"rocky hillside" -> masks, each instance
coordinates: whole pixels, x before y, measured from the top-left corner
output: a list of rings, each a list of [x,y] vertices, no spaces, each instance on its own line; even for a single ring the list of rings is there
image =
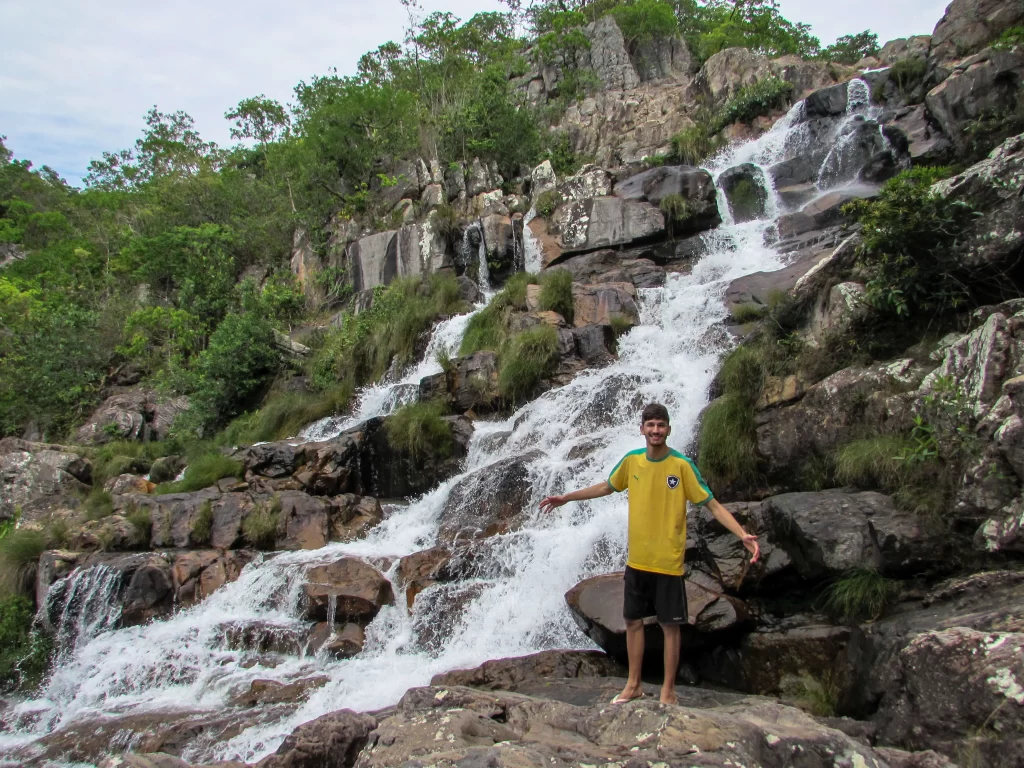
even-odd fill
[[[561,174],[546,160],[507,183],[494,161],[392,160],[379,193],[393,215],[387,224],[345,209],[333,212],[323,253],[304,230],[295,237],[290,270],[305,299],[317,302],[339,272],[351,275],[351,299],[270,338],[288,363],[260,407],[208,442],[176,442],[173,425],[217,387],[169,398],[140,370],[124,364],[105,378],[102,403],[66,443],[46,443],[38,433],[0,439],[0,515],[11,522],[0,546],[10,603],[16,650],[4,673],[23,688],[3,709],[3,727],[18,738],[0,759],[33,766],[63,761],[162,768],[261,761],[262,766],[520,765],[1015,766],[1024,761],[1024,410],[1023,138],[1024,12],[1016,2],[954,0],[931,36],[891,42],[854,66],[725,48],[699,63],[681,36],[638,45],[608,15],[586,25],[586,67],[600,81],[559,119],[572,151],[595,161]],[[752,565],[727,531],[691,510],[687,551],[690,622],[684,637],[680,706],[605,704],[622,685],[621,514],[597,504],[549,521],[536,518],[537,499],[602,473],[647,396],[666,396],[714,492],[761,541],[763,559]],[[511,84],[540,107],[559,100],[575,71],[564,61],[517,74]],[[251,348],[226,332],[220,356],[243,358]],[[206,355],[209,382],[235,383]]]

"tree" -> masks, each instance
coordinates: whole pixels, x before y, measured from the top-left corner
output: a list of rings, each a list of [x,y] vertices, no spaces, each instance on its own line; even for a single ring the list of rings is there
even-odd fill
[[[821,58],[826,60],[849,65],[855,64],[863,58],[877,55],[879,49],[877,35],[866,29],[862,33],[840,36],[835,43],[822,51]]]

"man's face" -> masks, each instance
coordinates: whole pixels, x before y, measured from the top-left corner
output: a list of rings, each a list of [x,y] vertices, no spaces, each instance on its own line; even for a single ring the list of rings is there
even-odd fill
[[[671,428],[667,421],[659,419],[651,419],[644,422],[641,428],[641,432],[644,436],[648,444],[652,446],[657,446],[665,444],[666,439],[671,433]]]

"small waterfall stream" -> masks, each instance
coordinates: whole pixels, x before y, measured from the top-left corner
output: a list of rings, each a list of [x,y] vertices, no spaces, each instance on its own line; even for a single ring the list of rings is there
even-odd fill
[[[765,175],[770,203],[767,218],[736,224],[728,218],[728,205],[721,205],[725,223],[705,236],[709,251],[687,275],[669,274],[664,288],[639,290],[642,323],[621,339],[619,359],[605,368],[588,370],[499,421],[477,422],[464,472],[407,505],[387,507],[385,520],[363,540],[259,559],[206,600],[163,621],[117,630],[104,626],[84,633],[37,698],[17,705],[22,731],[0,739],[0,750],[99,713],[219,709],[255,678],[288,682],[315,673],[330,677],[289,718],[248,728],[210,754],[185,755],[186,759],[258,759],[272,751],[295,726],[338,708],[371,709],[393,704],[409,687],[426,684],[438,672],[550,648],[593,647],[572,621],[561,596],[580,579],[620,568],[625,560],[626,504],[617,496],[564,506],[545,516],[536,511],[540,497],[601,481],[622,454],[641,445],[637,418],[644,402],[659,401],[668,405],[674,427],[671,444],[684,451],[690,446],[722,353],[733,344],[721,328],[727,314],[722,299],[729,282],[743,275],[782,268],[783,260],[766,242],[766,234],[783,208],[771,182],[770,166],[807,149],[808,134],[799,120],[804,105],[798,104],[762,138],[726,149],[709,163],[713,176],[744,161],[756,164]],[[223,627],[232,622],[263,622],[282,627],[303,627],[298,600],[305,570],[343,555],[393,562],[388,577],[397,583],[397,559],[437,543],[438,521],[453,486],[471,472],[528,453],[532,493],[526,522],[518,531],[486,539],[486,559],[472,580],[427,588],[409,611],[401,598],[369,624],[363,653],[342,662],[319,657],[285,657],[272,666],[246,664],[245,654],[227,648]],[[408,397],[421,377],[441,370],[433,355],[439,349],[455,350],[469,319],[467,314],[438,325],[424,361],[400,380],[365,389],[352,416],[321,421],[303,431],[303,439],[327,439],[371,416],[386,413]],[[523,228],[524,261],[527,271],[539,271],[540,251],[527,226]],[[483,285],[486,278],[486,250],[478,248]],[[425,626],[435,631],[431,643],[421,642]]]

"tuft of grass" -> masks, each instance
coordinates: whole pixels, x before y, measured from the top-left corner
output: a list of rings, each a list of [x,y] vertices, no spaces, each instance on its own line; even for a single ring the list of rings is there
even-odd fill
[[[211,501],[206,499],[200,507],[192,526],[191,539],[196,543],[201,544],[205,544],[209,542],[212,534],[213,518],[214,518]]]
[[[714,487],[724,487],[738,485],[750,486],[756,482],[758,458],[755,433],[754,414],[752,405],[737,394],[726,394],[711,403],[704,412],[701,425],[698,462],[708,482]]]
[[[276,495],[268,503],[258,503],[254,508],[242,521],[242,532],[245,539],[252,548],[263,550],[272,550],[276,542],[281,512],[281,501]]]
[[[899,595],[899,587],[895,582],[883,576],[872,568],[853,568],[838,577],[825,589],[821,603],[823,611],[837,620],[848,622],[878,619],[884,611]]]
[[[630,331],[634,326],[632,319],[623,315],[617,314],[612,314],[609,318],[609,324],[612,329],[616,339]]]
[[[226,477],[241,477],[243,470],[242,464],[215,451],[201,454],[190,460],[182,480],[174,482],[161,484],[154,490],[156,494],[178,493],[195,491],[212,486],[219,480]]]
[[[724,394],[730,395],[751,406],[755,403],[761,393],[767,373],[764,349],[761,345],[745,344],[734,349],[723,362],[718,377]]]
[[[513,402],[517,402],[529,396],[541,380],[552,372],[557,359],[558,339],[556,330],[549,326],[537,326],[518,334],[509,342],[507,351],[502,355],[499,373],[499,389],[503,397]]]
[[[339,413],[347,407],[354,391],[351,382],[345,381],[317,393],[287,393],[273,398],[257,411],[234,420],[222,433],[217,442],[227,445],[238,445],[277,440],[293,436],[306,426],[325,417]]]
[[[42,531],[23,528],[18,529],[13,527],[13,523],[9,523],[0,530],[0,594],[31,594],[34,587],[36,570],[40,555],[48,549],[50,543],[46,534]]]
[[[436,401],[410,403],[403,406],[385,420],[385,425],[390,445],[414,457],[431,456],[450,456],[453,440],[451,425],[443,418],[446,414],[445,404]]]
[[[821,491],[835,486],[835,471],[834,462],[831,456],[813,453],[800,466],[798,470],[799,490],[804,491]]]
[[[573,322],[574,306],[572,291],[573,278],[571,273],[566,270],[559,269],[546,273],[541,279],[541,289],[539,299],[541,309],[547,311],[554,311],[561,315],[570,326]]]
[[[552,214],[556,211],[558,207],[563,201],[562,195],[555,190],[549,190],[539,195],[535,203],[535,208],[537,215],[543,218],[550,218]]]
[[[87,455],[93,467],[93,485],[100,488],[108,479],[127,473],[144,475],[149,471],[152,464],[156,459],[175,453],[178,447],[173,441],[138,442],[132,441],[114,441],[87,451]]]
[[[805,673],[784,678],[781,683],[781,693],[802,709],[813,715],[824,717],[830,717],[835,716],[839,695],[839,687],[834,680],[831,673],[825,672],[820,679]]]
[[[837,450],[835,458],[835,477],[838,482],[864,488],[877,488],[890,489],[900,486],[902,476],[907,468],[906,463],[898,458],[913,447],[907,438],[896,436],[882,436],[853,441],[842,446]]]
[[[105,518],[113,513],[113,499],[111,494],[99,486],[95,486],[90,492],[86,498],[84,504],[87,520],[94,521]]]
[[[132,546],[142,548],[148,548],[151,539],[152,527],[152,515],[150,510],[144,507],[140,508],[134,506],[126,512],[125,517],[132,528],[133,532],[131,539]]]
[[[59,518],[51,520],[47,527],[47,537],[51,547],[59,549],[63,549],[68,545],[70,532],[67,520],[62,518]]]
[[[710,135],[707,126],[698,124],[684,129],[673,136],[671,140],[673,160],[681,164],[698,166],[721,148],[724,142],[716,136]]]
[[[768,308],[762,305],[753,303],[748,303],[735,306],[732,311],[732,319],[737,325],[741,325],[762,319],[767,314]]]
[[[506,282],[501,292],[496,295],[485,309],[475,314],[469,321],[460,346],[460,355],[467,356],[481,350],[488,350],[500,353],[506,348],[513,335],[509,328],[509,321],[513,312],[525,310],[527,286],[539,282],[537,277],[528,273],[520,272],[512,275]]]
[[[890,69],[889,74],[901,95],[905,97],[922,82],[927,69],[927,62],[924,58],[912,57],[895,62]]]

